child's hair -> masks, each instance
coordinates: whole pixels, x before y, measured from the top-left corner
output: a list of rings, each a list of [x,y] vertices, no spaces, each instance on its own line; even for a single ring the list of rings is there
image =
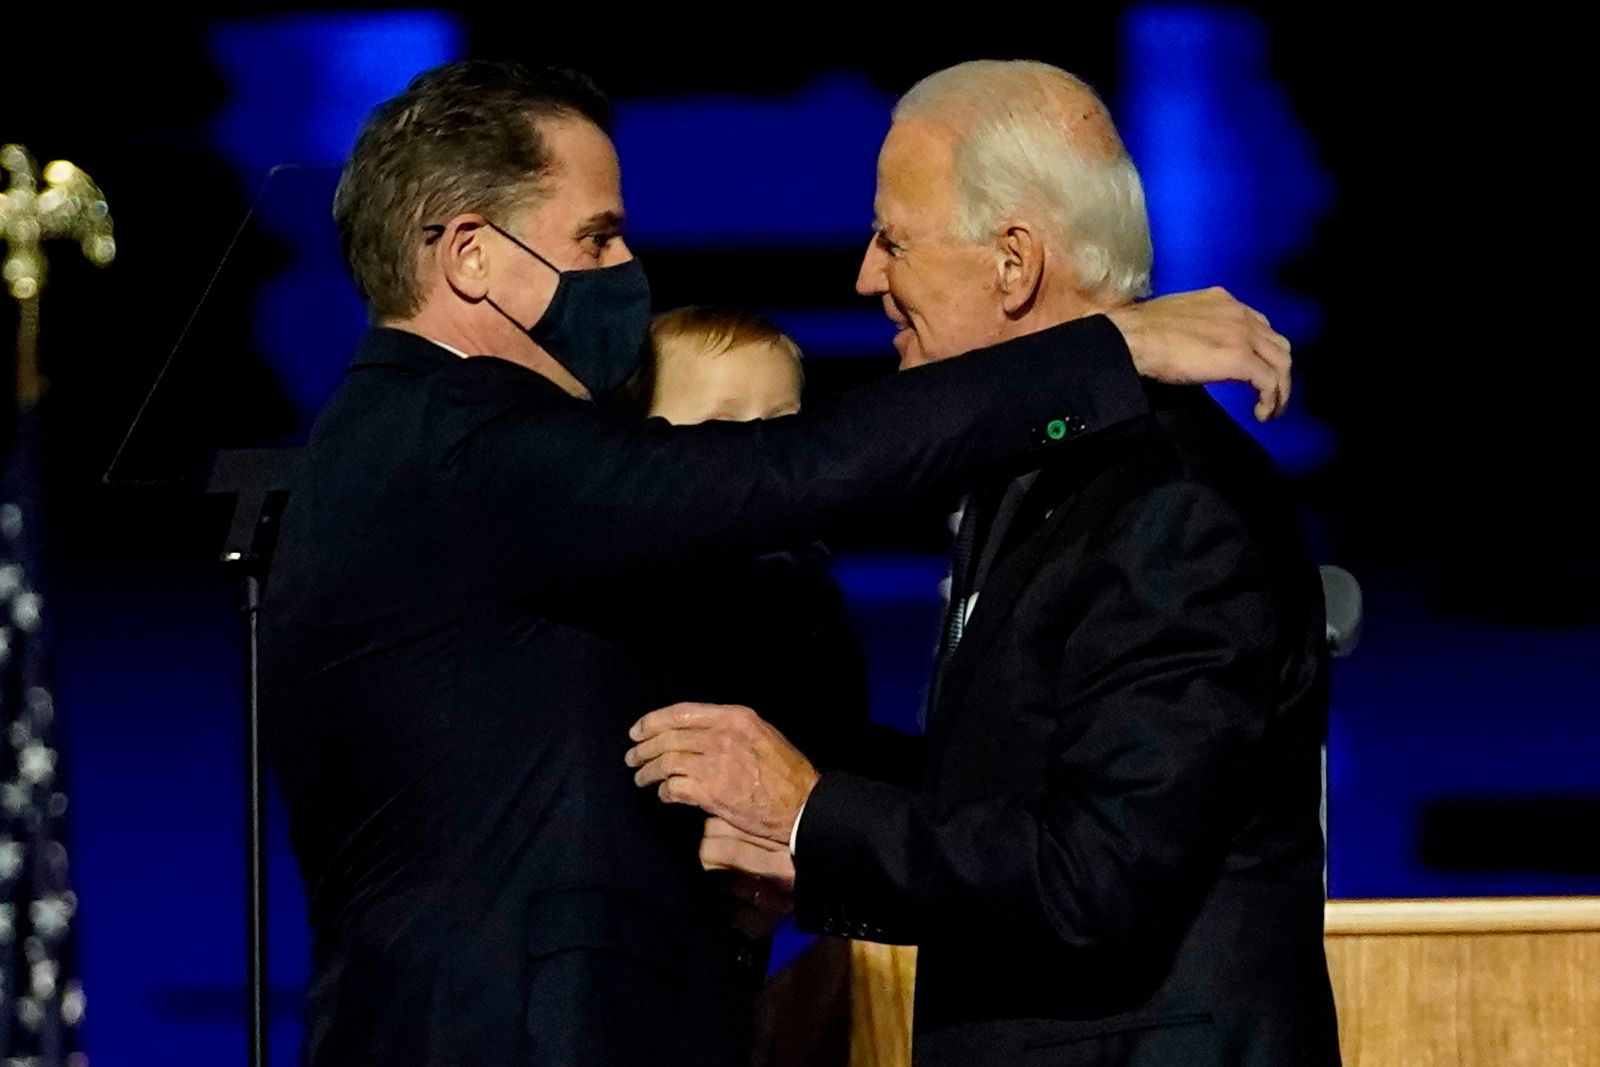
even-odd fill
[[[658,314],[651,323],[652,359],[673,358],[687,350],[703,355],[718,356],[738,347],[756,344],[769,344],[787,352],[799,364],[803,356],[798,345],[767,318],[756,313],[732,308],[707,306],[688,306]]]
[[[626,405],[641,412],[648,411],[653,399],[657,366],[664,361],[688,357],[719,357],[736,348],[761,344],[774,346],[792,356],[800,383],[804,384],[803,355],[798,345],[766,317],[754,312],[729,307],[692,305],[678,308],[655,315],[651,323],[647,362],[625,388],[623,399]]]

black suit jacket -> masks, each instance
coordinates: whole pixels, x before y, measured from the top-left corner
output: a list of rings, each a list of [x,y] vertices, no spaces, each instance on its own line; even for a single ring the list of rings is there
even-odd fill
[[[643,578],[674,566],[752,554],[812,538],[847,519],[869,516],[908,496],[1039,460],[1049,419],[1079,418],[1086,437],[1147,410],[1119,333],[1102,318],[1058,331],[1073,359],[1033,342],[895,376],[790,419],[681,428],[609,412],[568,397],[543,377],[500,358],[463,359],[405,331],[373,330],[312,432],[300,484],[290,498],[261,612],[268,738],[308,896],[315,937],[306,1058],[312,1065],[609,1063],[718,1064],[733,1058],[723,923],[696,862],[700,817],[636,788],[623,762],[629,724],[648,709],[685,698],[626,637]]]
[[[843,593],[832,576],[828,549],[815,545],[678,571],[637,587],[631,610],[618,616],[634,622],[624,639],[673,689],[700,702],[753,705],[818,767],[841,766],[843,753],[859,750],[862,732],[869,730],[865,662],[859,640],[847,616]],[[727,897],[729,950],[752,992],[764,987],[772,939],[748,939],[731,928],[734,899]],[[732,872],[719,872],[713,877],[726,880]]]
[[[677,689],[707,703],[743,704],[762,709],[762,716],[821,768],[840,766],[868,721],[866,668],[861,644],[847,614],[844,596],[832,574],[830,553],[822,544],[815,544],[756,557],[683,570],[638,589],[648,603],[632,614],[638,638],[630,641]]]
[[[1151,389],[1154,414],[1102,437],[1039,475],[1010,526],[957,649],[943,662],[930,715],[922,786],[911,790],[850,773],[825,775],[807,802],[795,845],[801,924],[865,939],[919,944],[914,1048],[918,1063],[1288,1067],[1338,1063],[1334,1013],[1323,951],[1319,746],[1326,719],[1326,655],[1320,582],[1271,461],[1199,390]]]

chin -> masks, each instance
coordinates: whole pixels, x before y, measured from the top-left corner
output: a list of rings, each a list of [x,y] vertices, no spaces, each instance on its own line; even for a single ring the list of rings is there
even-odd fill
[[[899,356],[899,369],[904,370],[929,362],[915,333],[909,329],[904,329],[894,337],[893,346]]]

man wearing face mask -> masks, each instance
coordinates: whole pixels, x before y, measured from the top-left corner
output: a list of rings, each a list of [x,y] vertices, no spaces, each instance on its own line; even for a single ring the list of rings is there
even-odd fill
[[[621,637],[638,578],[686,563],[756,554],[883,511],[898,500],[1037,464],[1041,450],[1066,451],[1148,410],[1135,372],[1178,380],[1246,379],[1259,386],[1265,416],[1287,399],[1288,345],[1256,314],[1217,291],[1151,302],[1063,329],[1056,350],[990,354],[901,374],[789,419],[676,427],[598,406],[638,367],[649,321],[648,286],[622,235],[620,176],[603,96],[579,74],[469,61],[427,72],[369,117],[341,179],[333,208],[345,256],[375,324],[315,425],[263,602],[263,666],[269,739],[316,932],[304,1061],[312,1065],[721,1064],[736,1061],[727,1008],[734,996],[716,905],[696,860],[701,820],[638,792],[621,763],[631,722],[675,698]],[[1070,419],[1075,439],[1056,441],[1040,428]]]

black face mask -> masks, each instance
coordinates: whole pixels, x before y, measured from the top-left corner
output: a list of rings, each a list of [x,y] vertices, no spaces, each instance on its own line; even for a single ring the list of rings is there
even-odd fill
[[[643,364],[650,322],[651,294],[647,277],[638,259],[610,267],[563,271],[492,221],[488,225],[558,274],[558,286],[545,312],[532,327],[524,327],[489,297],[488,303],[553,356],[597,400],[605,399],[623,385]]]

